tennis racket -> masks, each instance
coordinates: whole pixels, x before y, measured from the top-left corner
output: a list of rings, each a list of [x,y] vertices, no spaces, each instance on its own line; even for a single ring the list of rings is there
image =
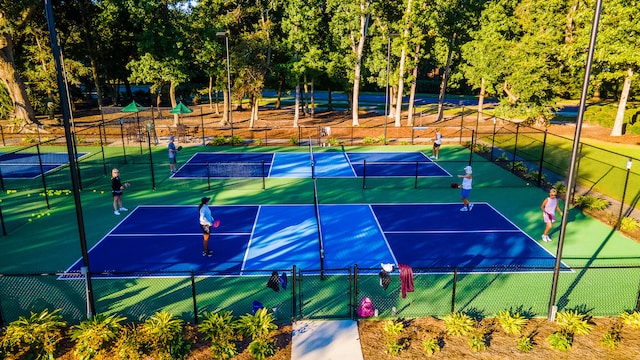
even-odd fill
[[[178,146],[177,151],[181,151],[183,147],[182,146]]]
[[[132,185],[128,182],[124,183],[123,185],[125,189],[130,187]]]
[[[216,228],[218,228],[220,226],[221,222],[220,220],[215,220],[213,223],[213,227]]]

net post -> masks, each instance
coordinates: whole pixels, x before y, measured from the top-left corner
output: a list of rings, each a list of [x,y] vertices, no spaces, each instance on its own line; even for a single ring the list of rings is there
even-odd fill
[[[39,165],[41,176],[44,193],[47,209],[50,209],[49,199],[48,196],[46,182],[45,175],[43,169],[42,161],[41,157],[40,146],[39,144],[36,144],[37,153],[38,155]]]
[[[207,176],[208,190],[211,190],[210,177],[210,166],[209,162],[206,163],[207,171]]]
[[[363,181],[362,188],[365,189],[366,189],[366,160],[367,159],[363,160]]]
[[[262,189],[264,190],[266,189],[265,178],[266,177],[265,170],[265,161],[263,160],[261,160],[262,170]]]

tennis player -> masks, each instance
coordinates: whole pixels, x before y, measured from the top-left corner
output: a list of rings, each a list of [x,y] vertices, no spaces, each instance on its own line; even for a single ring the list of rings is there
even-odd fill
[[[203,197],[200,204],[198,208],[199,212],[199,218],[200,226],[203,232],[203,251],[202,255],[205,256],[211,257],[212,253],[209,249],[208,245],[210,234],[210,229],[214,221],[212,217],[210,209],[208,205],[210,198],[206,197]]]
[[[463,179],[461,187],[461,198],[464,206],[459,210],[464,212],[472,210],[473,206],[468,199],[472,189],[472,167],[467,165],[464,169],[465,173],[464,175],[458,175],[458,177]]]
[[[174,143],[174,136],[170,136],[169,138],[168,151],[168,155],[170,170],[170,174],[174,174],[177,170],[176,171],[177,157],[177,153],[178,151]]]
[[[127,211],[128,209],[123,207],[122,200],[123,190],[128,187],[128,183],[123,184],[120,179],[119,174],[119,170],[115,167],[112,171],[112,176],[111,180],[113,200],[114,215],[120,215],[120,211]]]
[[[545,229],[542,236],[542,241],[547,242],[551,242],[552,240],[548,234],[552,226],[552,224],[555,220],[555,212],[558,211],[562,217],[562,212],[558,205],[557,196],[557,189],[553,188],[549,190],[549,195],[542,203],[541,208],[543,212],[543,219],[545,223]]]
[[[439,150],[442,143],[442,135],[439,128],[435,129],[434,139],[431,158],[433,158],[438,159],[439,155]]]

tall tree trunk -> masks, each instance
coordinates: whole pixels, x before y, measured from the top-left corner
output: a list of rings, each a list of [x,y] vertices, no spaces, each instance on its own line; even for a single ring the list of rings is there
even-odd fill
[[[444,96],[445,98],[447,84],[450,71],[450,67],[453,50],[456,35],[454,34],[452,37],[448,52],[445,69],[442,80],[441,85],[439,97],[438,108],[438,112],[437,121],[441,121],[443,117]]]
[[[482,121],[483,117],[483,106],[485,95],[486,89],[485,84],[485,80],[483,77],[481,80],[481,85],[479,97],[478,102],[478,108],[477,113],[478,111],[478,115],[477,119]]]
[[[23,119],[27,122],[40,124],[37,120],[32,106],[28,98],[25,85],[17,72],[16,72],[13,55],[13,45],[11,37],[4,32],[0,32],[0,77],[7,89],[14,106],[14,119]]]
[[[354,78],[352,100],[352,126],[359,126],[359,104],[358,99],[361,74],[362,58],[364,46],[368,30],[368,25],[370,17],[366,9],[368,5],[364,0],[361,0],[361,8],[360,29],[358,43],[357,47],[353,48],[356,60],[354,68]],[[356,42],[352,33],[352,46],[355,46]]]
[[[278,82],[277,97],[275,107],[276,111],[277,110],[281,109],[281,103],[282,91],[284,80],[281,76]]]
[[[170,88],[169,93],[170,97],[171,107],[174,108],[177,106],[176,93],[176,87],[173,81],[172,81],[170,85]],[[174,122],[173,120],[173,125],[176,126],[179,124],[179,114],[173,114]]]
[[[300,114],[300,84],[298,83],[297,82],[295,90],[296,94],[295,95],[294,114],[294,118],[293,127],[298,127]]]
[[[222,126],[227,126],[230,124],[229,115],[230,103],[228,90],[226,89],[227,88],[223,89],[223,114],[219,124]]]
[[[410,94],[409,105],[408,109],[407,126],[413,126],[414,122],[413,121],[414,103],[417,86],[418,70],[419,59],[420,45],[419,41],[416,45],[413,61],[412,78]]]
[[[409,35],[409,22],[411,11],[412,0],[407,0],[407,6],[405,12],[405,16],[404,33],[401,39],[402,41],[401,53],[399,67],[398,89],[397,100],[398,105],[395,112],[395,126],[400,128],[401,124],[401,118],[402,104],[404,89],[404,77],[406,57],[406,48],[405,41]]]
[[[615,120],[613,128],[610,136],[621,136],[623,127],[624,119],[624,114],[630,90],[633,73],[633,71],[630,67],[627,71],[627,75],[625,78],[622,90]]]
[[[208,92],[209,104],[209,108],[212,109],[213,109],[213,102],[214,104],[213,97],[213,77],[211,76],[209,76]],[[216,114],[218,114],[217,103],[216,101]]]

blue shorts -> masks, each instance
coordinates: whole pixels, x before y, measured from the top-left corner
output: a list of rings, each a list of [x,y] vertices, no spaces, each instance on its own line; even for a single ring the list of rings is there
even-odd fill
[[[472,189],[462,189],[461,194],[461,198],[468,198],[470,194],[471,190]]]

